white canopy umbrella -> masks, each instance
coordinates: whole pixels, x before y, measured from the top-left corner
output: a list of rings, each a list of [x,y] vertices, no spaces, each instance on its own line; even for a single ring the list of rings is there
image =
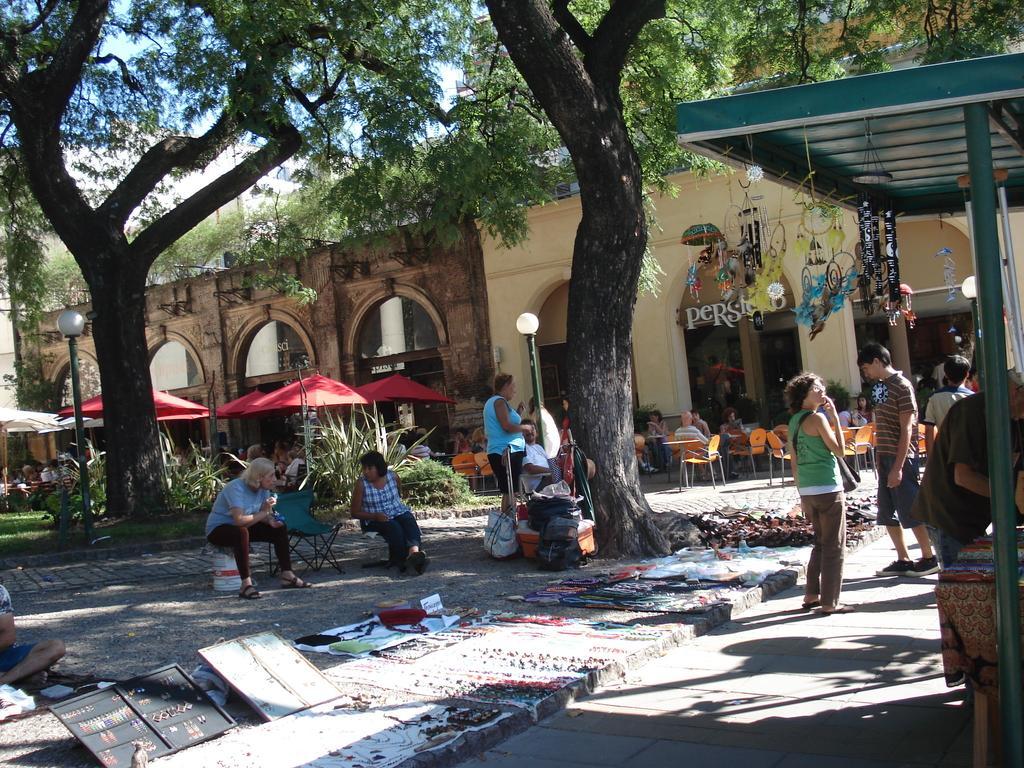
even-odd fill
[[[2,463],[3,481],[5,489],[7,481],[8,449],[7,436],[8,432],[41,432],[53,429],[58,427],[58,418],[55,414],[21,410],[10,408],[0,407],[0,434],[2,434],[2,443],[0,443],[0,463]]]

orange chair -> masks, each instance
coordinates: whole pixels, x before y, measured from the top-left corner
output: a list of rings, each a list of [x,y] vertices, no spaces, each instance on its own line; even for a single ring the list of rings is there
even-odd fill
[[[866,468],[869,460],[873,470],[875,468],[874,453],[874,428],[873,424],[868,424],[857,429],[852,443],[849,447],[853,450],[853,454],[856,458],[858,470],[862,469],[860,457],[864,457],[864,468]]]
[[[928,455],[927,446],[927,442],[925,436],[925,426],[922,424],[918,424],[918,454],[920,467],[923,467],[927,462]]]
[[[680,490],[682,486],[682,479],[686,477],[686,486],[690,487],[690,478],[684,467],[688,464],[694,467],[694,473],[698,466],[707,465],[714,488],[717,489],[713,467],[717,464],[721,473],[721,478],[724,486],[726,481],[723,463],[718,449],[720,442],[720,435],[713,435],[706,446],[698,440],[683,442],[681,456],[684,457],[680,464]]]
[[[471,488],[475,489],[480,479],[480,474],[475,455],[470,452],[464,452],[454,456],[452,460],[452,468],[455,473],[465,477],[470,484]]]
[[[767,440],[767,431],[763,428],[756,428],[750,434],[747,444],[734,447],[730,442],[730,458],[741,456],[748,456],[750,460],[751,468],[753,474],[756,480],[757,475],[754,455],[768,455]]]
[[[478,468],[482,486],[481,490],[486,490],[487,478],[493,479],[495,484],[495,491],[499,488],[489,461],[488,456],[485,452],[480,452],[473,455]]]
[[[788,440],[788,436],[789,430],[788,424],[780,424],[775,426],[772,430],[776,435],[780,438],[781,442],[785,444]]]
[[[780,461],[781,485],[785,485],[785,462],[788,461],[792,462],[791,454],[786,450],[786,445],[775,430],[767,433],[767,442],[770,450],[768,455],[769,459],[769,485],[773,485],[773,467],[775,458]]]

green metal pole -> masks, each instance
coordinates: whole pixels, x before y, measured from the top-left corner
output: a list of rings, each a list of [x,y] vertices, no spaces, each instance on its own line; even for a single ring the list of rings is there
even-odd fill
[[[980,346],[982,335],[982,331],[979,322],[978,304],[976,298],[969,299],[971,309],[972,321],[973,325],[972,334],[974,340],[973,349],[975,350],[974,355],[974,362],[978,367],[978,380],[982,391],[986,390],[984,385],[985,379],[984,374],[985,372],[984,367],[981,363],[981,353]]]
[[[85,536],[87,544],[92,542],[92,525],[88,465],[82,413],[77,348],[77,341],[75,337],[69,337],[70,370],[72,382],[72,391],[75,417],[77,458],[79,466],[82,503],[82,517]]]
[[[996,224],[996,206],[988,109],[983,102],[965,106],[964,111],[972,205],[973,230],[977,260],[977,295],[981,325],[984,330],[981,339],[982,369],[985,373],[986,418],[996,574],[997,641],[999,652],[999,686],[1004,766],[1024,768],[1024,718],[1022,714],[1021,667],[1021,642],[1014,492],[1011,461],[1011,437],[1006,412],[1008,400],[1007,365],[1002,303],[1001,262]]]
[[[533,395],[536,412],[536,421],[537,443],[544,447],[543,419],[541,409],[543,405],[539,363],[536,344],[535,334],[527,334],[527,340],[530,364]]]

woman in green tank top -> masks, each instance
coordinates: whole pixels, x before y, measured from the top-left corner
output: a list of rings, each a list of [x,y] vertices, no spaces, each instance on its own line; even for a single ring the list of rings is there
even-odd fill
[[[846,541],[845,503],[841,476],[837,462],[843,460],[843,437],[835,404],[827,395],[824,380],[812,373],[800,373],[786,385],[785,396],[792,415],[789,424],[789,436],[793,475],[800,495],[802,514],[811,522],[814,532],[814,542],[807,568],[804,609],[818,608],[824,614],[851,612],[852,608],[839,602]]]

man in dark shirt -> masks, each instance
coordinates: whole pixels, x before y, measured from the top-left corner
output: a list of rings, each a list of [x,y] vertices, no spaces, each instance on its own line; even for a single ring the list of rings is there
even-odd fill
[[[892,365],[889,350],[877,343],[868,343],[860,350],[857,362],[862,375],[869,382],[876,382],[872,388],[875,430],[875,461],[878,479],[878,509],[877,524],[885,526],[896,551],[897,560],[875,573],[881,576],[925,576],[939,571],[926,525],[912,515],[912,507],[918,491],[917,420],[917,405],[913,385]],[[904,540],[903,529],[911,530],[921,548],[921,558],[916,561],[911,560]]]
[[[963,545],[984,534],[991,521],[990,490],[988,480],[988,453],[985,392],[955,402],[946,415],[929,459],[919,495],[913,509],[914,516],[925,521],[935,529],[940,560],[946,568],[956,557]],[[1020,454],[1021,423],[1017,420],[1024,419],[1024,375],[1010,370],[1008,374],[1010,426],[1015,464]]]

